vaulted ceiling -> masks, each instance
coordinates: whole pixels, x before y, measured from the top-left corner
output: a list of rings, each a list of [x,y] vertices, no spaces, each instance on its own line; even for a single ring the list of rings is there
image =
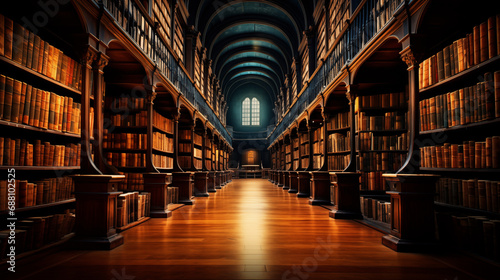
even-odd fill
[[[304,30],[311,24],[314,5],[316,1],[298,0],[233,0],[204,0],[198,1],[188,0],[187,4],[190,15],[190,22],[201,34],[202,43],[207,49],[207,57],[213,61],[212,68],[214,73],[220,81],[222,92],[226,100],[231,100],[240,87],[251,84],[261,87],[269,94],[270,100],[275,101],[285,78],[285,74],[289,73],[292,60],[297,54],[298,47]]]

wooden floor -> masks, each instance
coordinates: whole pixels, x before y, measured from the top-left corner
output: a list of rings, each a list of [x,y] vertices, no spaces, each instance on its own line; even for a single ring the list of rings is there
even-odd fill
[[[381,244],[382,234],[355,221],[335,220],[328,217],[328,210],[321,207],[308,205],[307,199],[300,199],[274,186],[265,179],[237,179],[208,198],[197,198],[194,206],[185,206],[175,211],[171,219],[154,219],[124,232],[125,244],[111,251],[63,251],[46,256],[41,260],[27,264],[19,262],[15,279],[104,279],[108,280],[157,279],[286,279],[292,280],[317,279],[424,279],[456,280],[467,279],[499,279],[500,272],[498,268],[466,256],[449,254],[429,255],[393,252]],[[0,279],[5,279],[3,270]]]

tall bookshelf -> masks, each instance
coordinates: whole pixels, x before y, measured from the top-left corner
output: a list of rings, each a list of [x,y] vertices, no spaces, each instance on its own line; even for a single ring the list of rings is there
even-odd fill
[[[64,242],[74,235],[75,213],[74,183],[70,176],[81,172],[82,102],[87,98],[82,93],[82,66],[76,53],[79,49],[74,44],[74,38],[69,34],[57,36],[58,29],[51,24],[36,30],[25,28],[18,12],[19,6],[14,4],[4,8],[0,14],[0,24],[2,45],[0,53],[0,168],[2,175],[0,182],[0,218],[11,217],[9,188],[15,187],[15,205],[14,216],[17,220],[16,225],[16,260],[37,251]],[[10,234],[6,224],[0,227],[0,243],[6,244]],[[60,23],[60,17],[54,17],[54,22]],[[3,254],[0,258],[0,263],[5,261]],[[22,10],[29,12],[29,8]]]
[[[309,139],[309,133],[307,129],[308,128],[299,128],[299,133],[300,153],[300,167],[303,171],[309,167],[310,157],[310,153],[309,144],[310,146]]]
[[[168,115],[159,108],[155,108],[153,115],[153,136],[152,158],[153,164],[157,169],[161,171],[165,171],[173,169],[174,147],[174,123],[173,119],[168,117]]]
[[[313,131],[313,140],[312,144],[313,148],[313,163],[312,168],[316,170],[319,169],[323,166],[325,158],[324,151],[324,127],[325,126],[321,125]]]
[[[203,146],[204,148],[203,140],[204,128],[203,130],[199,129],[195,129],[194,132],[193,137],[194,135],[193,144],[194,147],[193,152],[193,164],[195,169],[198,170],[202,170],[203,168]]]
[[[285,141],[285,170],[291,170],[293,162],[292,157],[292,142],[290,141],[290,137],[288,136]]]
[[[179,148],[178,162],[180,167],[184,170],[192,170],[192,162],[194,158],[194,144],[192,139],[193,137],[193,132],[192,127],[187,125],[188,126],[180,126],[178,131],[179,133],[178,137],[179,139],[179,145],[178,150]]]
[[[299,169],[300,165],[300,144],[299,137],[297,132],[297,128],[296,128],[292,130],[291,137],[291,147],[292,167],[292,171],[293,169],[295,171]]]
[[[423,30],[432,37],[427,46],[428,50],[419,66],[419,82],[420,136],[425,144],[420,147],[420,172],[441,175],[436,185],[435,206],[439,240],[456,248],[493,259],[500,260],[500,249],[498,236],[494,230],[499,228],[500,211],[498,205],[500,161],[500,87],[500,40],[497,36],[500,22],[500,14],[494,14],[496,10],[481,6],[481,13],[471,13],[475,16],[466,16],[453,33],[444,28],[434,29],[424,26]],[[470,15],[469,7],[457,7],[459,14]]]
[[[341,171],[348,167],[350,160],[350,138],[351,140],[350,130],[349,111],[333,113],[327,122],[327,157],[328,171]]]

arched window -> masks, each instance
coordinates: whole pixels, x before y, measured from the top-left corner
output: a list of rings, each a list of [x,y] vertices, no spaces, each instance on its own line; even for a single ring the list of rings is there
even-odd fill
[[[245,126],[256,126],[260,125],[260,103],[257,98],[253,97],[251,101],[248,97],[243,100],[242,105],[242,125]]]

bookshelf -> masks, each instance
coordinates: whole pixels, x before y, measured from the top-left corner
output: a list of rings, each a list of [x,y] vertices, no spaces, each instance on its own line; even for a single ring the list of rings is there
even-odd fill
[[[318,169],[322,168],[325,159],[324,150],[324,127],[322,124],[320,127],[313,131],[313,140],[312,144],[313,148],[313,169],[317,170]]]
[[[174,120],[164,111],[160,108],[154,108],[153,113],[152,152],[152,162],[155,168],[162,170],[173,170],[174,150]]]
[[[51,25],[41,27],[37,30],[26,29],[18,12],[19,5],[13,4],[0,11],[0,30],[2,30],[0,56],[0,170],[3,175],[0,185],[0,218],[12,217],[9,207],[9,188],[15,187],[15,206],[14,215],[16,219],[16,260],[59,244],[73,236],[75,221],[75,201],[73,175],[81,172],[81,162],[82,118],[82,103],[88,101],[82,93],[82,69],[78,53],[81,49],[73,44],[73,35],[67,34],[55,36],[56,29]],[[6,244],[9,232],[5,225],[0,227],[0,243]],[[57,16],[52,20],[59,23],[62,18]],[[30,8],[25,8],[23,12],[30,12]],[[0,262],[4,261],[5,255],[0,257]],[[87,109],[86,114],[91,115]]]
[[[448,245],[491,259],[498,258],[500,251],[493,245],[498,239],[493,233],[493,229],[498,226],[500,215],[498,207],[498,183],[500,146],[500,90],[497,85],[500,80],[500,56],[498,50],[500,43],[496,37],[500,16],[493,10],[466,18],[454,33],[448,33],[445,27],[433,31],[432,37],[441,36],[441,39],[428,42],[428,50],[419,66],[419,75],[420,79],[418,97],[420,127],[419,132],[425,144],[420,146],[420,171],[441,176],[435,186],[434,202],[439,240]],[[465,7],[459,7],[459,14],[469,14]],[[489,7],[482,7],[486,12]]]

